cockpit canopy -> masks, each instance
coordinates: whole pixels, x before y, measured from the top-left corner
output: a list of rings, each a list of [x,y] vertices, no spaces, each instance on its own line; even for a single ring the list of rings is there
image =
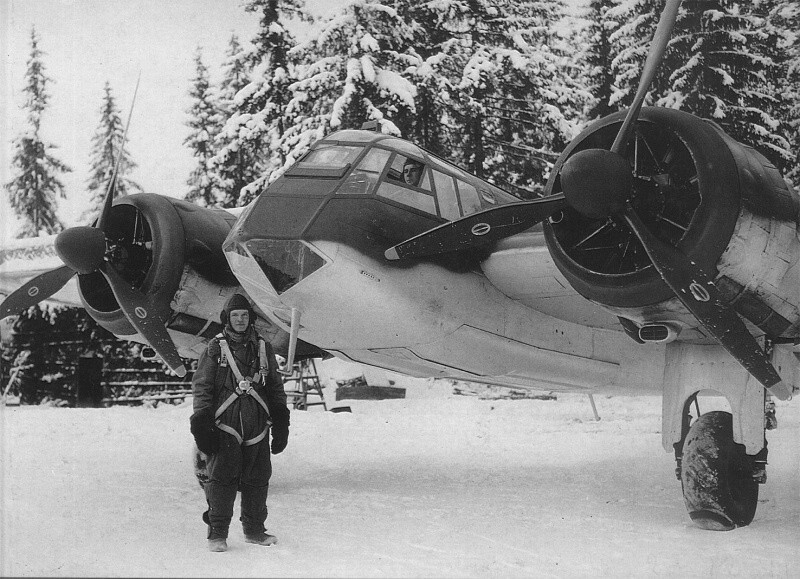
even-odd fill
[[[225,241],[224,248],[230,259],[251,261],[258,277],[264,276],[276,293],[285,292],[324,266],[326,256],[318,255],[314,244],[323,241],[346,245],[373,259],[385,261],[385,249],[441,224],[497,205],[517,201],[512,195],[430,154],[412,143],[380,133],[360,130],[347,130],[335,133],[316,143],[309,152],[266,188],[250,206],[244,210]],[[465,255],[461,261],[452,259],[442,260],[445,267],[473,269],[475,256]]]
[[[429,154],[410,142],[373,132],[357,130],[346,130],[331,134],[318,144],[284,174],[289,178],[296,177],[341,179],[348,175],[335,189],[335,196],[375,196],[447,220],[453,220],[497,204],[518,200],[509,194],[472,176],[458,168]]]

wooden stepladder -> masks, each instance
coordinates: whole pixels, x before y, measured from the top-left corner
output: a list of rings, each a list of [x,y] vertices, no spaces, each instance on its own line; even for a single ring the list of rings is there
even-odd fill
[[[8,382],[6,386],[3,391],[2,396],[0,396],[0,405],[5,406],[7,400],[8,394],[11,388],[14,384],[17,379],[19,372],[28,368],[32,368],[32,365],[26,365],[24,366],[16,366],[11,369]]]
[[[294,363],[292,374],[284,379],[284,386],[287,396],[287,402],[293,404],[294,409],[299,410],[307,410],[309,406],[322,405],[327,412],[327,408],[315,363],[313,357],[302,361]],[[309,402],[309,396],[318,396],[318,401]]]

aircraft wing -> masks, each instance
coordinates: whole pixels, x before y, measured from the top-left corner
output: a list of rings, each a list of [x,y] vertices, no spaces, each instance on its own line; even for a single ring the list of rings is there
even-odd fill
[[[39,237],[19,239],[11,241],[0,248],[0,294],[7,296],[32,278],[36,276],[59,267],[62,263],[55,250],[55,235]],[[78,307],[82,306],[75,277],[61,289],[53,295],[49,297],[46,301],[57,305]]]

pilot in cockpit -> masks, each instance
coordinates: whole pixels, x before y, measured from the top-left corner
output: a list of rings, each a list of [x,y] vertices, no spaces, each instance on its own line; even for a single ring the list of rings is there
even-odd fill
[[[403,169],[403,178],[406,183],[414,186],[418,186],[422,174],[423,166],[422,164],[409,158],[404,164]]]

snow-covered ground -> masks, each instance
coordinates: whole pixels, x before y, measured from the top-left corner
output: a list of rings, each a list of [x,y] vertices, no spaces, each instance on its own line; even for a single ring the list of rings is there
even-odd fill
[[[405,400],[328,402],[349,405],[353,413],[324,412],[321,408],[293,412],[289,448],[274,459],[268,528],[280,538],[278,546],[267,548],[243,543],[238,521],[232,526],[228,553],[208,553],[201,515],[206,503],[191,469],[190,404],[149,408],[74,409],[12,406],[2,410],[2,533],[0,573],[5,576],[60,576],[495,577],[518,576],[553,577],[798,577],[800,565],[800,403],[778,403],[779,429],[770,433],[769,482],[761,488],[760,508],[751,526],[722,534],[694,528],[684,510],[672,456],[662,451],[660,437],[660,398],[595,397],[602,420],[595,423],[587,396],[559,395],[558,400],[490,400],[411,390]]]

